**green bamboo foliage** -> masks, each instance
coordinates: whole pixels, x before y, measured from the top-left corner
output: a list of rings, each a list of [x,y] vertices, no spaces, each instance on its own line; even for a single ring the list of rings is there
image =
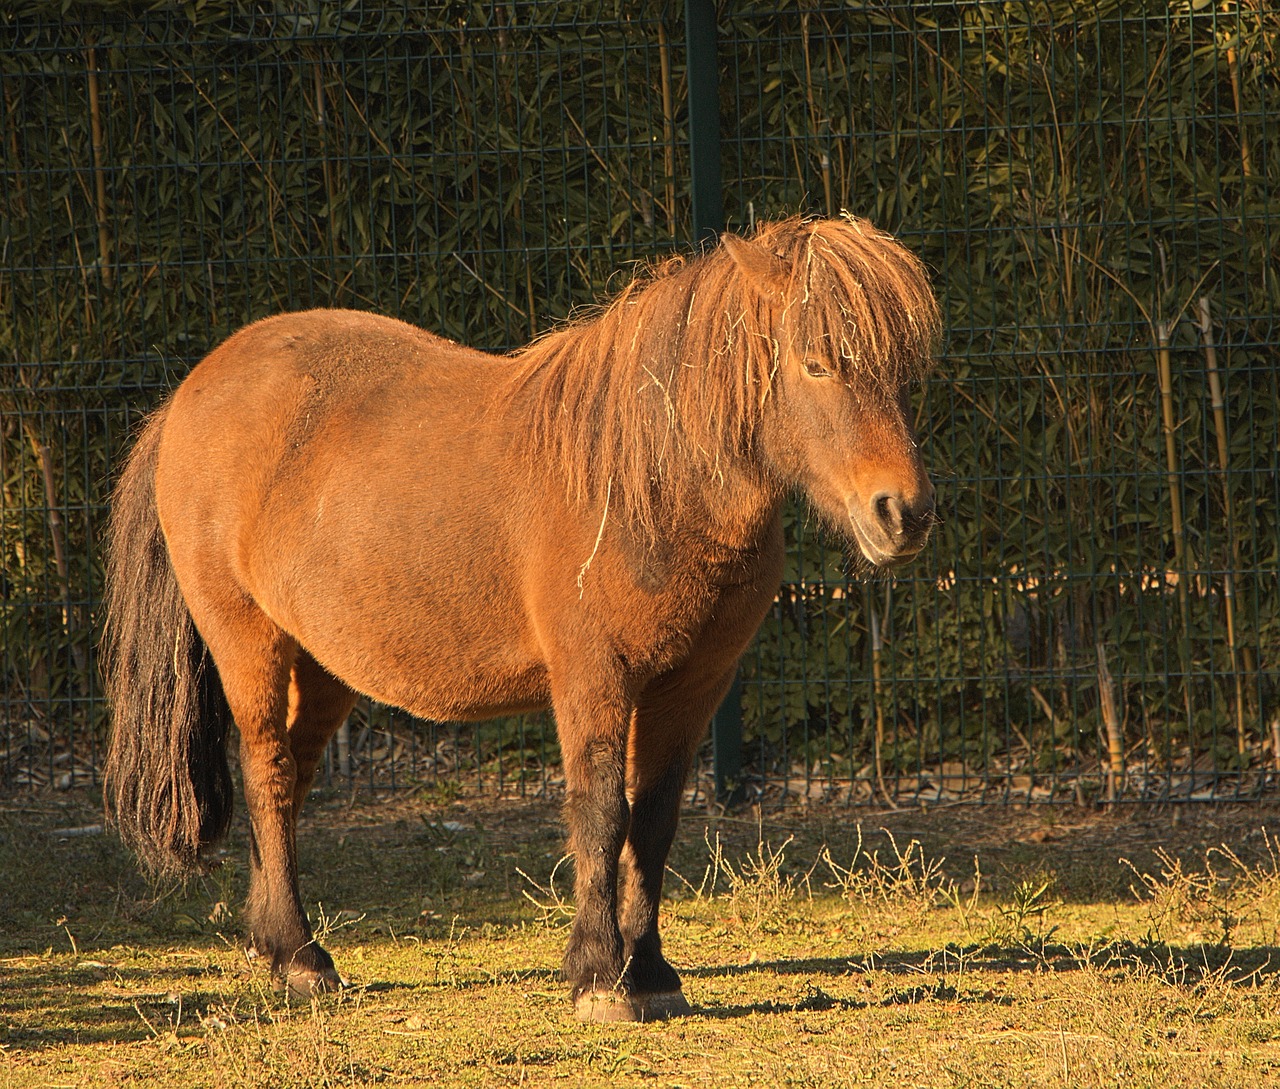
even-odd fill
[[[815,686],[757,685],[752,721],[776,744],[810,730],[789,759],[867,769],[869,724],[887,714],[885,758],[916,784],[971,778],[1044,797],[1086,772],[1090,791],[1110,790],[1120,760],[1134,770],[1130,790],[1197,790],[1187,771],[1269,766],[1264,709],[1275,704],[1277,640],[1277,272],[1275,186],[1280,170],[1274,141],[1262,138],[1280,100],[1273,67],[1280,17],[1249,5],[1028,4],[886,7],[850,20],[846,12],[734,19],[742,72],[763,73],[768,92],[740,122],[742,154],[766,149],[761,172],[782,203],[836,204],[886,221],[918,245],[938,270],[949,319],[943,367],[921,410],[946,512],[932,568],[899,593],[886,647],[877,657],[867,610],[854,610],[828,555],[809,537],[798,550],[794,577],[814,580],[803,616],[779,609],[777,642],[755,660],[758,678],[777,678],[775,659],[806,660],[811,676],[832,632],[842,633],[831,667],[864,680],[881,670],[892,707],[870,706],[873,683],[829,695]],[[1194,303],[1206,288],[1214,296],[1218,343],[1225,346],[1232,451],[1220,464]],[[1230,544],[1225,509],[1248,511]],[[1234,583],[1234,645],[1228,635],[1225,593]],[[793,625],[809,632],[807,657],[794,645]],[[757,139],[784,126],[787,140]],[[773,209],[755,196],[754,215]]]
[[[913,791],[927,785],[1027,792],[1198,790],[1186,769],[1233,774],[1249,790],[1272,764],[1280,653],[1280,410],[1277,373],[1280,14],[1251,1],[1035,3],[735,4],[721,18],[726,208],[735,226],[782,213],[849,209],[901,234],[934,267],[949,326],[940,373],[919,396],[920,425],[945,516],[927,560],[886,591],[848,581],[839,554],[793,511],[789,582],[746,665],[745,712],[757,773]],[[558,2],[271,6],[215,0],[193,6],[99,1],[52,17],[46,4],[11,2],[0,16],[0,727],[8,747],[0,777],[56,753],[68,729],[100,726],[92,650],[101,578],[95,551],[111,469],[136,422],[219,337],[265,313],[324,304],[380,309],[486,349],[519,345],[624,279],[631,264],[667,254],[689,237],[682,5]],[[1219,420],[1204,355],[1211,341],[1223,395]],[[1211,299],[1210,338],[1200,326],[1199,297]]]

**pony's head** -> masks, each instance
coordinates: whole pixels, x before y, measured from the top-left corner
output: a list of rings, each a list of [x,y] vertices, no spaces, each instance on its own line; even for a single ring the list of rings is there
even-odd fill
[[[921,262],[898,242],[864,221],[843,218],[803,222],[794,219],[766,226],[749,240],[725,234],[724,246],[772,329],[773,367],[759,424],[762,457],[781,482],[804,492],[816,510],[878,568],[907,562],[923,548],[934,520],[934,491],[922,462],[912,424],[908,392],[932,367],[940,328],[940,312]]]

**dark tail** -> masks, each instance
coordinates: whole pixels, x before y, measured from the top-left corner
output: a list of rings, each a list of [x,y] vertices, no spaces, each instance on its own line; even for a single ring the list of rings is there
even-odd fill
[[[102,650],[103,671],[113,718],[104,774],[104,791],[108,818],[150,871],[186,875],[202,869],[201,852],[226,834],[232,812],[232,785],[226,757],[226,742],[231,716],[220,680],[176,582],[158,518],[154,490],[158,448],[167,406],[151,417],[128,458],[113,495],[107,552],[106,619]]]

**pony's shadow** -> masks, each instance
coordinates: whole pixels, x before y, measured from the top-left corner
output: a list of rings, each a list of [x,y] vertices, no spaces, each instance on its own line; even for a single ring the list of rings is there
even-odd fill
[[[896,991],[875,1001],[832,996],[816,985],[810,985],[805,995],[796,1002],[782,1002],[770,1000],[749,1004],[711,1007],[693,1005],[690,1016],[713,1020],[738,1018],[756,1014],[789,1014],[835,1010],[852,1012],[878,1007],[909,1006],[932,1000],[971,1005],[1010,1006],[1015,1002],[1012,996],[995,994],[989,991],[978,994],[962,994],[944,978],[932,985],[921,985]]]
[[[1047,969],[1058,972],[1092,969],[1150,972],[1177,986],[1196,986],[1212,975],[1230,985],[1249,986],[1280,976],[1280,947],[1265,945],[1234,949],[1219,945],[1176,946],[1120,942],[1098,949],[1084,949],[1049,943],[1033,946],[976,946],[927,951],[858,954],[844,957],[802,958],[685,969],[685,979],[728,978],[762,972],[789,975],[847,977],[875,971],[900,976],[933,977],[874,999],[833,996],[813,982],[799,1000],[790,1002],[771,1000],[728,1006],[693,1006],[689,1016],[711,1019],[729,1019],[757,1014],[787,1014],[833,1010],[855,1011],[878,1007],[914,1005],[927,1001],[993,1006],[1010,1006],[1015,999],[987,988],[979,992],[962,992],[954,985],[969,971],[1041,972]]]
[[[780,975],[811,975],[844,976],[863,971],[878,970],[899,974],[918,974],[932,968],[941,968],[944,954],[937,952],[903,952],[880,956],[876,954],[753,961],[744,964],[694,967],[682,969],[680,974],[686,978],[710,978],[748,975],[760,972],[770,972]]]
[[[71,969],[52,964],[23,970],[20,976],[0,977],[6,989],[20,985],[22,1000],[4,1024],[4,1044],[15,1052],[34,1051],[59,1047],[71,1043],[131,1043],[156,1038],[198,1018],[198,1011],[218,1003],[217,972],[202,969],[163,965],[144,968],[114,967],[86,961]]]

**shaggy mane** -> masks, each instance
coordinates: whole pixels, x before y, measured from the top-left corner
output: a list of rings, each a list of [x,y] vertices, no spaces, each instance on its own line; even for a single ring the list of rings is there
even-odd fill
[[[656,526],[658,491],[677,501],[689,484],[716,478],[724,461],[751,454],[783,351],[819,359],[862,396],[895,395],[904,385],[921,379],[931,368],[940,331],[940,313],[921,262],[891,236],[853,217],[809,221],[797,217],[760,226],[750,238],[781,258],[789,270],[785,298],[772,302],[753,286],[723,246],[694,259],[672,258],[633,282],[600,312],[557,329],[514,354],[515,373],[508,398],[530,397],[529,443],[536,464],[558,468],[575,499],[608,509],[650,535]],[[785,314],[786,345],[778,342],[779,319]]]

